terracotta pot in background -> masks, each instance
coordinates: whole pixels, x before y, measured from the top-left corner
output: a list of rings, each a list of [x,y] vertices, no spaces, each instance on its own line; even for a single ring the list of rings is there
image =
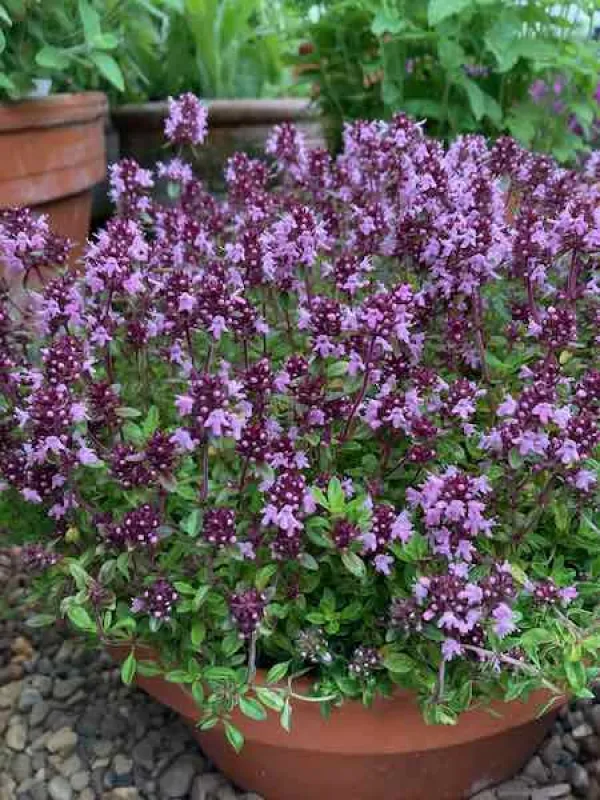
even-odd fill
[[[379,699],[370,709],[357,702],[347,702],[326,720],[321,715],[318,704],[299,701],[294,702],[291,733],[282,729],[276,714],[270,711],[266,722],[255,722],[235,711],[232,721],[244,734],[246,744],[239,755],[234,752],[220,729],[204,731],[194,728],[194,733],[204,751],[219,768],[241,788],[257,792],[268,800],[381,800],[459,800],[512,776],[537,748],[552,724],[559,706],[538,718],[538,711],[549,698],[548,693],[540,691],[530,696],[529,702],[494,703],[492,707],[473,710],[463,714],[457,726],[429,726],[425,724],[413,694],[401,691],[392,699]],[[137,677],[137,684],[161,702],[175,710],[191,723],[196,723],[200,716],[190,693],[180,685],[157,678]],[[129,652],[129,647],[111,647],[112,656],[122,661]],[[152,659],[152,651],[139,647],[136,652],[139,659]],[[307,682],[296,691],[307,692]],[[265,676],[259,670],[258,681]]]
[[[262,155],[266,138],[274,125],[287,121],[294,123],[302,131],[311,147],[326,146],[320,119],[305,99],[237,100],[210,100],[206,102],[209,113],[208,125],[209,134],[205,143],[198,148],[194,164],[197,173],[212,191],[221,192],[224,188],[223,172],[228,158],[237,151],[244,151],[252,155]],[[156,161],[168,158],[171,151],[165,148],[164,121],[168,111],[168,102],[152,102],[144,104],[135,104],[118,107],[113,111],[113,123],[119,134],[121,157],[134,157],[143,167],[151,167]]]
[[[93,186],[104,178],[106,166],[104,136],[104,127],[108,106],[105,95],[98,92],[57,95],[15,103],[0,104],[0,208],[28,206],[49,215],[53,229],[73,240],[75,244],[74,260],[88,235],[90,221]]]

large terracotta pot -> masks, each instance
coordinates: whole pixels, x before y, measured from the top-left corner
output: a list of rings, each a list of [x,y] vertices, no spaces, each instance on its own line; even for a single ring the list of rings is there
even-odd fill
[[[221,192],[224,187],[223,173],[227,159],[237,151],[244,151],[254,155],[263,153],[266,138],[274,125],[286,121],[294,123],[305,135],[311,147],[326,146],[320,119],[307,101],[289,98],[266,100],[207,100],[209,134],[206,142],[198,148],[194,160],[196,171],[212,191]],[[144,104],[134,104],[117,107],[113,112],[113,122],[119,134],[121,157],[134,157],[142,166],[150,167],[158,160],[167,159],[169,151],[165,150],[164,123],[168,110],[168,102],[152,102]]]
[[[276,714],[270,712],[267,721],[255,722],[235,711],[232,722],[244,733],[245,745],[239,755],[234,752],[219,728],[204,732],[194,727],[194,733],[202,748],[215,764],[241,788],[257,792],[269,800],[459,800],[512,776],[536,749],[554,721],[558,708],[538,718],[539,710],[549,698],[548,692],[535,692],[527,702],[495,702],[492,707],[472,710],[463,714],[457,726],[427,726],[412,694],[401,690],[393,699],[379,699],[370,709],[357,702],[350,702],[333,711],[327,720],[321,716],[318,704],[298,701],[294,704],[290,734],[281,727]],[[183,687],[158,678],[137,677],[139,686],[192,723],[198,723],[198,710],[190,693]],[[110,651],[119,661],[127,656],[130,648],[118,647]],[[137,648],[137,658],[152,659],[152,653],[145,648]],[[265,676],[259,671],[259,683]]]
[[[53,229],[73,240],[76,245],[75,256],[87,237],[89,229],[93,186],[104,178],[105,168],[104,124],[108,109],[106,96],[98,92],[57,95],[15,103],[0,104],[0,208],[29,206],[50,216]]]

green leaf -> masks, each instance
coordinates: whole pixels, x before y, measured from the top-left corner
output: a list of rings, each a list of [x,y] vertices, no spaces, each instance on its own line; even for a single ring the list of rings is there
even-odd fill
[[[224,637],[221,643],[221,649],[226,658],[228,659],[242,647],[243,643],[237,631],[232,631]]]
[[[162,674],[163,671],[160,667],[156,662],[148,661],[137,661],[137,673],[144,677],[154,677],[158,675]]]
[[[206,636],[206,627],[204,623],[198,620],[193,623],[191,630],[191,636],[190,636],[192,645],[197,648],[204,640]]]
[[[442,38],[438,43],[438,53],[441,64],[448,72],[453,73],[457,76],[463,77],[462,66],[466,60],[466,55],[464,50],[459,43],[454,40]]]
[[[220,682],[237,681],[237,677],[236,673],[233,669],[225,667],[215,667],[208,667],[203,673],[203,677],[208,681]]]
[[[376,14],[371,25],[371,31],[373,35],[379,37],[386,33],[393,34],[397,34],[406,28],[407,23],[404,17],[397,13],[395,14],[390,9],[379,9]]]
[[[193,601],[193,608],[197,612],[204,602],[210,590],[210,586],[206,585],[200,587],[197,591]]]
[[[93,41],[93,45],[96,49],[109,50],[113,50],[117,48],[119,44],[119,39],[116,35],[109,33],[102,33],[94,37]]]
[[[151,406],[143,423],[142,428],[145,438],[148,438],[155,433],[159,426],[159,412],[157,406]]]
[[[278,569],[278,565],[274,564],[268,564],[259,569],[255,577],[255,587],[260,591],[264,590],[269,583],[272,577],[274,576]]]
[[[460,13],[464,10],[472,5],[472,0],[429,0],[428,9],[428,21],[430,26],[435,26],[449,17]]]
[[[270,684],[274,684],[278,683],[287,675],[291,661],[287,661],[285,662],[281,662],[277,664],[270,668],[267,674],[266,681]]]
[[[119,66],[115,59],[107,53],[101,52],[91,52],[90,58],[104,77],[116,88],[122,92],[125,88],[123,75]]]
[[[70,64],[70,58],[65,52],[57,48],[47,45],[39,50],[35,56],[35,61],[38,66],[49,69],[56,70],[63,70],[68,68]]]
[[[69,563],[69,572],[74,579],[76,585],[79,590],[86,589],[90,581],[90,577],[86,571],[81,565],[74,561]]]
[[[200,528],[201,513],[199,509],[194,509],[181,523],[181,528],[188,536],[195,537],[199,534]]]
[[[521,143],[526,146],[530,146],[536,136],[536,123],[525,111],[520,113],[515,113],[508,117],[506,124],[511,134]]]
[[[0,5],[0,20],[4,21],[9,27],[12,27],[12,20],[10,16],[5,7],[1,4]]]
[[[121,406],[115,409],[115,412],[118,417],[125,419],[132,419],[139,418],[142,414],[142,412],[134,408]],[[110,58],[109,55],[105,57]],[[100,54],[94,54],[97,55],[102,55]]]
[[[586,670],[584,664],[580,661],[572,662],[574,661],[565,660],[564,665],[566,677],[573,691],[579,692],[586,687],[587,679]]]
[[[244,744],[244,737],[240,730],[233,725],[228,721],[224,721],[224,727],[227,740],[236,752],[240,752]]]
[[[261,704],[256,700],[243,696],[239,697],[239,708],[244,715],[256,721],[262,721],[267,718],[267,713]]]
[[[345,495],[340,481],[336,476],[330,480],[327,491],[327,498],[329,510],[333,514],[339,514],[343,513],[345,505]]]
[[[136,673],[137,664],[135,656],[133,648],[121,666],[121,677],[123,682],[127,685],[131,684]]]
[[[83,28],[86,44],[91,47],[94,45],[94,39],[101,34],[100,19],[98,13],[87,0],[78,0],[78,9]]]
[[[184,670],[173,670],[165,673],[165,679],[170,682],[179,683],[190,683],[191,681],[190,676],[188,672]]]
[[[298,562],[306,569],[310,571],[318,571],[319,567],[318,563],[314,557],[310,554],[304,551],[298,558]]]
[[[341,559],[344,566],[348,571],[356,577],[362,580],[366,577],[366,567],[364,562],[360,556],[355,553],[348,551],[344,551],[342,554]]]
[[[27,626],[32,628],[45,627],[55,623],[56,619],[52,614],[34,614],[27,618],[26,622]]]
[[[4,33],[0,28],[0,53],[1,53],[5,50],[6,46],[6,38]]]
[[[175,581],[173,585],[175,589],[179,594],[186,595],[195,595],[197,589],[190,584],[186,582],[180,581]]]
[[[204,702],[204,691],[202,683],[199,681],[193,682],[192,689],[191,688],[193,698],[198,706],[202,706]]]
[[[520,638],[522,646],[528,649],[535,649],[540,645],[549,643],[554,641],[555,638],[551,632],[542,628],[534,628],[525,632]]]
[[[291,730],[291,723],[292,709],[291,704],[289,698],[285,700],[283,708],[281,712],[280,719],[281,726],[288,732]]]
[[[389,653],[384,655],[383,664],[390,672],[400,674],[407,673],[413,671],[415,667],[415,662],[410,657],[403,653]]]
[[[96,625],[87,611],[83,607],[74,605],[67,610],[67,615],[72,624],[77,628],[81,630],[92,631],[96,631]]]
[[[260,701],[269,708],[279,713],[283,710],[284,703],[283,695],[279,692],[274,691],[267,688],[259,686],[255,688],[255,692]]]

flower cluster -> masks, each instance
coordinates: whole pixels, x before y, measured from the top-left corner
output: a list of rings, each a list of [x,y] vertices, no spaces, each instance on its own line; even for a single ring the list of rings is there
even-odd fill
[[[47,598],[59,613],[79,603],[111,607],[101,618],[104,638],[131,635],[180,658],[189,671],[287,663],[291,675],[311,668],[328,696],[368,697],[406,679],[431,708],[458,715],[465,681],[472,682],[477,697],[531,688],[532,677],[558,685],[575,681],[566,653],[588,641],[583,626],[596,620],[600,373],[596,354],[600,337],[600,193],[594,168],[572,173],[504,138],[490,146],[481,136],[462,136],[447,148],[425,136],[420,125],[401,114],[386,122],[359,122],[346,128],[340,155],[309,150],[297,130],[282,124],[269,138],[266,161],[237,154],[226,167],[227,197],[212,198],[180,157],[159,166],[156,176],[127,160],[111,171],[116,215],[88,244],[79,273],[58,273],[37,288],[0,298],[0,502],[27,504],[47,536],[24,554],[30,567],[53,584]],[[23,275],[64,259],[45,222],[25,212],[5,212],[0,221],[0,253],[12,272]],[[175,144],[200,144],[206,134],[206,109],[188,94],[172,102],[165,132]],[[175,185],[162,204],[148,194],[157,178]],[[534,649],[541,629],[545,646]]]

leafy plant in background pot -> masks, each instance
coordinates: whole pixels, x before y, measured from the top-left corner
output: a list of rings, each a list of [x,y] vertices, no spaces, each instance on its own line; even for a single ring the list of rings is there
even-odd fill
[[[36,0],[5,0],[0,6],[0,89],[9,99],[20,99],[35,91],[36,82],[49,80],[53,92],[64,90],[75,91],[102,88],[107,85],[119,91],[124,91],[124,79],[120,61],[128,58],[122,35],[122,24],[135,15],[138,24],[143,25],[140,12],[154,13],[151,3],[144,0],[128,0],[124,3],[89,0],[69,0],[59,3]]]
[[[562,6],[549,2],[482,2],[478,0],[435,0],[411,2],[392,0],[383,4],[364,0],[352,4],[343,0],[308,6],[306,40],[299,59],[306,77],[314,83],[323,110],[340,123],[345,119],[388,116],[399,108],[426,120],[430,134],[450,139],[460,133],[480,131],[492,136],[510,132],[526,146],[552,153],[562,161],[572,161],[585,146],[592,132],[598,103],[594,95],[598,82],[598,42],[592,38],[595,3],[580,2]]]
[[[589,697],[588,682],[598,674],[599,627],[598,448],[600,439],[598,158],[579,175],[502,138],[490,148],[482,137],[460,138],[446,150],[403,115],[388,122],[362,122],[347,128],[340,156],[309,150],[288,124],[276,128],[266,146],[272,166],[239,153],[228,163],[226,201],[210,198],[179,157],[163,163],[157,172],[171,182],[171,204],[151,203],[154,176],[128,159],[112,169],[116,215],[87,248],[82,274],[57,276],[18,310],[5,295],[0,318],[2,344],[0,466],[7,503],[29,503],[55,521],[55,532],[22,551],[44,610],[31,623],[47,625],[64,616],[90,637],[117,650],[126,682],[135,679],[198,723],[202,746],[242,785],[276,797],[322,797],[333,784],[364,798],[388,797],[401,772],[406,798],[462,796],[476,782],[497,780],[516,767],[543,735],[544,722],[532,721],[541,704],[567,692]],[[44,226],[23,211],[0,219],[1,258],[23,280],[52,258],[56,243]],[[171,104],[165,131],[173,144],[200,146],[206,135],[206,110],[188,94]],[[429,785],[435,764],[443,780],[438,793]],[[415,752],[428,769],[410,771]],[[222,748],[225,737],[241,754]],[[318,706],[331,718],[323,727]]]

